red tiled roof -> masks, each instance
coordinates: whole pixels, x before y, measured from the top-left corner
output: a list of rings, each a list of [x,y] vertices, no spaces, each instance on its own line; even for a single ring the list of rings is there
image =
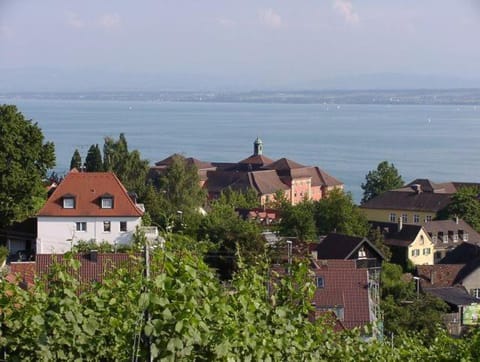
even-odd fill
[[[56,216],[60,217],[79,216],[124,216],[141,217],[143,213],[135,204],[129,196],[127,191],[116,176],[110,172],[70,172],[47,201],[43,208],[39,211],[38,216]],[[107,194],[113,196],[113,208],[101,208],[101,197]],[[66,196],[75,196],[75,208],[69,209],[63,207],[63,198]]]
[[[417,265],[417,275],[421,278],[420,281],[423,288],[427,288],[450,287],[460,282],[459,278],[461,271],[465,268],[465,264],[437,264],[433,265]]]
[[[35,277],[35,262],[12,262],[9,266],[10,271],[9,272],[7,280],[11,282],[19,281],[21,283],[25,286],[33,285]]]
[[[73,257],[80,262],[80,267],[76,274],[82,284],[88,284],[94,282],[102,282],[105,275],[110,271],[118,267],[124,267],[131,268],[139,262],[140,255],[132,255],[124,253],[97,253],[95,262],[92,253],[87,253],[83,254],[77,254]],[[35,267],[36,275],[40,278],[48,273],[53,263],[63,263],[65,259],[63,254],[37,254]]]
[[[328,265],[314,270],[315,276],[323,278],[324,287],[315,289],[314,302],[317,309],[324,310],[328,310],[331,308],[343,308],[344,317],[342,323],[348,329],[364,326],[370,322],[368,287],[368,273],[367,269],[355,269],[355,261],[342,261],[351,263],[349,268],[346,263],[343,268],[335,268],[328,260]]]

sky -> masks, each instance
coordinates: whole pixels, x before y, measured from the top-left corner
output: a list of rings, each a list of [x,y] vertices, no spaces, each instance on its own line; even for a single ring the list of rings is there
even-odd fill
[[[21,0],[0,0],[0,90],[100,89],[191,89],[254,89],[352,87],[385,82],[384,86],[399,84],[399,78],[407,79],[421,87],[428,83],[461,87],[480,86],[480,0],[406,0],[396,1],[374,0],[240,0],[144,0],[140,1],[112,0]]]

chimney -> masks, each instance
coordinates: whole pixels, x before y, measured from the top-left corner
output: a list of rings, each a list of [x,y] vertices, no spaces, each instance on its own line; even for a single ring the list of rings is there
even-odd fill
[[[459,222],[459,217],[457,216],[455,216],[455,222],[458,226]]]

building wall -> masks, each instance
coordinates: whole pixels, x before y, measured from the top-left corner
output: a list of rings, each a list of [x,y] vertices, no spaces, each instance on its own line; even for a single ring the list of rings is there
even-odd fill
[[[37,226],[38,230],[37,237],[37,253],[63,253],[70,250],[73,245],[80,240],[88,241],[93,239],[98,242],[105,241],[113,245],[122,245],[129,244],[137,226],[141,225],[141,217],[135,217],[63,217],[38,217]],[[76,231],[76,222],[86,222],[86,231]],[[120,221],[127,221],[127,232],[120,232]],[[104,221],[110,221],[111,227],[111,232],[104,232]]]
[[[428,234],[422,229],[418,234],[414,241],[408,248],[408,257],[411,262],[415,265],[434,265],[434,244]]]
[[[375,209],[359,208],[364,214],[369,221],[387,222],[398,222],[400,217],[402,217],[402,215],[406,215],[406,220],[403,221],[404,224],[421,224],[428,220],[428,219],[433,220],[436,216],[435,212],[429,212],[417,211],[394,209]],[[395,221],[390,220],[390,214],[395,214]],[[415,221],[418,220],[418,222]]]
[[[470,273],[467,277],[463,279],[462,284],[464,286],[468,293],[472,294],[472,289],[480,289],[480,268],[477,268],[477,269]],[[480,294],[480,290],[476,293]]]
[[[291,189],[291,197],[292,205],[295,205],[306,199],[310,200],[312,192],[311,189],[311,177],[307,178],[296,178],[292,180]]]

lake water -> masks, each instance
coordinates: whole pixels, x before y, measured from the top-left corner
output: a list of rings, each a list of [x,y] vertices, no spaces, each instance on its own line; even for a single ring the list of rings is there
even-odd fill
[[[207,161],[238,161],[252,154],[254,140],[258,136],[264,141],[264,154],[273,159],[286,157],[306,165],[317,165],[344,182],[347,190],[352,192],[356,201],[360,200],[362,192],[360,186],[367,172],[383,160],[393,162],[407,182],[417,177],[428,178],[438,182],[449,181],[480,181],[480,107],[467,106],[351,105],[297,104],[207,103],[162,103],[135,101],[92,101],[3,99],[2,103],[15,104],[26,117],[39,123],[47,140],[53,141],[56,147],[57,163],[56,172],[63,173],[67,171],[73,151],[78,148],[84,158],[90,145],[97,143],[102,146],[104,136],[118,137],[121,132],[125,133],[130,149],[137,149],[152,163],[162,159],[175,152]]]

